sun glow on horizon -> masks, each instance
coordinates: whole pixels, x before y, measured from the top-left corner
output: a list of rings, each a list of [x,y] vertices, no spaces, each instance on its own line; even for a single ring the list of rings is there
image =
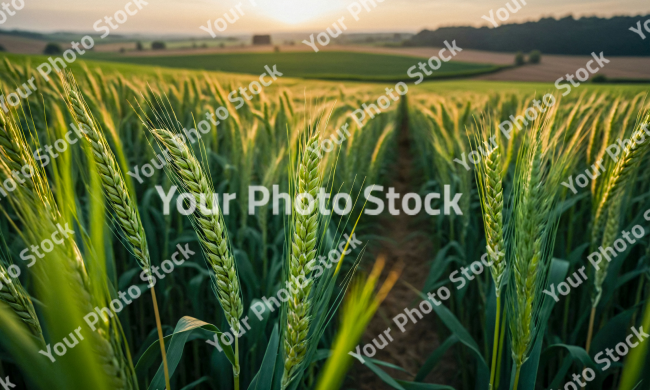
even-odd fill
[[[281,22],[294,25],[303,23],[326,15],[337,9],[345,10],[345,3],[339,0],[257,0],[258,4],[256,12],[262,16],[266,16]]]

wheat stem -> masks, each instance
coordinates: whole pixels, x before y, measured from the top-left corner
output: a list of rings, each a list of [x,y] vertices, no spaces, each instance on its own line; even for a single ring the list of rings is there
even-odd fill
[[[501,301],[501,297],[497,295],[496,300],[496,314],[494,335],[493,342],[493,346],[491,366],[490,389],[493,389],[496,375],[496,368],[498,364],[498,353],[500,318]]]
[[[517,390],[518,389],[519,377],[520,379],[521,366],[519,363],[516,367],[516,371],[515,378],[513,384],[513,390]]]
[[[164,336],[163,336],[161,323],[155,290],[152,286],[151,288],[152,298],[154,309],[155,317],[160,345],[162,358],[165,363],[167,361],[167,357],[166,350],[164,342]],[[169,372],[167,364],[163,364],[166,385],[166,389],[171,390]]]
[[[495,383],[494,389],[499,389],[500,382],[501,376],[500,376],[503,357],[503,349],[505,338],[506,329],[505,318],[506,313],[505,309],[501,315],[501,321],[499,341],[498,346],[497,363]]]
[[[235,356],[236,366],[233,367],[234,379],[234,386],[235,390],[239,390],[240,386],[240,378],[239,357],[239,338],[235,336]]]
[[[589,326],[587,338],[586,347],[585,349],[587,353],[589,353],[591,342],[592,341],[594,325],[596,312],[596,307],[592,307],[589,322]]]

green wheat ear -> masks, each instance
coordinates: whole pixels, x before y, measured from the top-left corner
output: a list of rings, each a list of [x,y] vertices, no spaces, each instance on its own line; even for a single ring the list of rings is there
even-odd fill
[[[631,136],[630,142],[623,150],[620,157],[610,172],[600,200],[597,205],[592,234],[592,250],[600,244],[605,247],[611,246],[619,233],[620,212],[623,208],[622,203],[627,186],[633,181],[633,175],[650,147],[650,131],[648,127],[650,123],[650,114],[641,123]],[[607,275],[609,262],[603,262],[595,273],[594,288],[592,295],[592,307],[596,307],[600,301],[602,293],[602,285]]]
[[[0,132],[0,138],[4,151],[10,153],[0,153],[0,158],[3,170],[30,165],[34,170],[31,179],[24,181],[11,199],[15,209],[21,210],[20,217],[27,226],[33,226],[36,221],[46,223],[48,231],[53,231],[60,215],[44,176],[41,171],[33,168],[37,166],[31,158],[31,151],[25,142],[21,132],[16,123],[2,118],[0,123],[4,126]],[[116,352],[119,348],[111,336],[108,322],[99,322],[100,329],[89,336],[93,341],[93,348],[105,373],[112,381],[111,385],[116,389],[130,389],[132,375],[123,356]],[[77,304],[84,313],[92,312],[94,304],[92,293],[91,281],[88,277],[82,255],[74,240],[66,240],[64,244],[66,257],[70,261],[64,263],[63,267],[79,294]]]
[[[607,219],[602,239],[602,247],[611,247],[620,232],[619,230],[620,212],[622,209],[623,194],[619,193],[609,202],[611,202],[607,212]],[[592,308],[598,307],[603,291],[602,286],[607,275],[609,262],[602,262],[599,267],[595,272],[594,285],[594,289],[592,293]]]
[[[320,159],[316,152],[319,140],[319,134],[317,130],[308,141],[297,171],[297,191],[294,204],[294,213],[292,238],[288,269],[289,273],[288,280],[292,286],[291,297],[287,306],[287,325],[284,336],[285,361],[282,382],[282,389],[286,388],[293,378],[296,370],[303,362],[308,346],[308,336],[311,319],[311,301],[310,294],[313,282],[310,276],[315,263],[317,236],[319,228],[318,206],[303,215],[296,210],[299,202],[304,212],[309,209],[309,200],[307,196],[298,197],[302,194],[308,194],[316,201],[322,178],[320,171]]]
[[[530,152],[520,157],[523,161],[516,161],[522,166],[516,178],[521,186],[519,201],[515,210],[515,217],[516,231],[514,236],[515,240],[515,254],[513,264],[513,285],[515,289],[514,302],[516,309],[514,313],[516,317],[510,322],[512,337],[513,358],[518,368],[524,363],[534,334],[534,317],[540,278],[539,274],[544,270],[542,247],[547,214],[546,203],[541,191],[543,174],[541,145],[537,142],[531,142]]]
[[[511,352],[516,369],[515,384],[516,389],[521,367],[527,359],[537,337],[539,337],[541,306],[544,300],[543,290],[546,284],[556,235],[559,212],[555,210],[561,181],[566,166],[575,155],[561,148],[556,139],[551,139],[551,125],[546,117],[539,121],[527,134],[517,159],[514,187],[513,227],[511,245],[512,259],[508,295],[507,315],[511,338]],[[554,155],[555,150],[561,151],[558,156]]]
[[[163,147],[169,151],[169,156],[175,172],[182,184],[194,198],[197,205],[204,204],[208,209],[213,208],[215,212],[203,214],[198,206],[194,216],[195,228],[205,252],[208,262],[214,273],[216,287],[215,291],[230,325],[236,334],[240,329],[239,320],[243,313],[240,286],[235,265],[234,259],[228,248],[228,240],[226,228],[215,198],[213,190],[206,177],[200,164],[186,145],[169,131],[160,129],[150,130]]]
[[[501,147],[492,145],[488,138],[491,124],[483,123],[481,132],[476,138],[476,145],[485,150],[485,155],[477,166],[477,182],[479,186],[479,196],[481,204],[487,247],[492,262],[491,271],[497,297],[501,295],[501,285],[506,269],[503,218],[503,193],[501,157]]]
[[[624,190],[625,186],[629,181],[634,171],[650,148],[650,115],[647,115],[644,121],[641,122],[638,127],[631,136],[630,143],[626,145],[608,177],[600,199],[597,203],[592,234],[592,245],[596,245],[599,241],[602,229],[605,223],[603,216],[607,208],[607,203],[609,199],[615,197],[620,192]]]
[[[16,171],[20,172],[25,166],[30,166],[33,170],[36,165],[34,161],[30,156],[30,152],[24,141],[22,134],[16,123],[0,114],[0,148],[1,146],[5,154],[0,154],[0,158],[7,167],[9,171]],[[36,188],[35,180],[29,179],[19,184],[21,188],[21,193],[27,206],[35,210],[37,205],[43,205],[46,209],[49,215],[56,224],[59,213],[53,200],[40,195],[41,190]],[[82,255],[79,249],[73,240],[70,257],[75,261],[70,263],[74,269],[75,275],[73,275],[85,289],[85,300],[90,301],[89,290],[90,292],[90,284]]]
[[[0,300],[8,304],[11,308],[18,316],[29,328],[32,334],[42,341],[44,341],[39,319],[36,315],[30,296],[24,289],[18,279],[12,280],[7,272],[8,265],[0,259],[0,282],[3,286],[0,290]],[[18,172],[24,166],[17,161],[22,161],[21,152],[17,145],[12,142],[8,127],[9,125],[3,113],[0,112],[0,154],[0,158],[10,171],[18,169]],[[33,181],[24,179],[24,184],[33,186]],[[32,199],[34,199],[33,191],[24,191]]]
[[[95,162],[99,171],[106,197],[116,214],[117,219],[134,251],[135,256],[143,270],[150,270],[150,260],[146,237],[140,218],[138,210],[133,204],[119,167],[103,136],[96,127],[82,100],[76,91],[70,88],[67,93],[69,102],[76,122],[89,141],[92,149]]]
[[[70,111],[80,130],[90,144],[94,161],[99,174],[106,199],[116,214],[116,219],[131,247],[140,267],[149,274],[151,273],[151,264],[147,241],[143,225],[141,221],[137,206],[132,200],[120,169],[115,157],[111,151],[103,134],[96,125],[82,97],[76,88],[72,75],[68,74],[63,80]],[[152,300],[162,355],[166,387],[171,389],[166,353],[164,346],[162,326],[154,287],[151,287]]]
[[[6,264],[0,260],[0,283],[3,286],[0,290],[0,300],[6,303],[14,312],[28,327],[33,335],[37,337],[39,340],[43,341],[43,336],[41,327],[33,306],[32,300],[18,279],[12,279],[8,274]]]

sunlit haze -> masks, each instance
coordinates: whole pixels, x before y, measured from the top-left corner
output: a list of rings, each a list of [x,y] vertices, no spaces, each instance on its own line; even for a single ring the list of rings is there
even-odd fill
[[[504,0],[442,0],[438,1],[418,0],[387,0],[375,2],[377,8],[372,8],[372,0],[367,0],[371,11],[362,10],[356,22],[347,8],[354,1],[346,0],[256,0],[256,6],[249,0],[234,1],[196,0],[149,0],[149,4],[119,28],[118,33],[177,34],[208,36],[198,27],[218,18],[222,18],[238,5],[245,15],[217,35],[231,35],[257,33],[321,31],[343,16],[350,32],[396,31],[405,32],[416,32],[424,28],[434,29],[441,26],[460,25],[488,25],[481,16],[506,5]],[[25,0],[25,8],[1,25],[0,29],[18,29],[38,31],[68,31],[91,32],[95,22],[107,16],[112,16],[129,2],[125,0],[59,0],[55,2],[44,0]],[[650,8],[646,0],[605,0],[597,2],[580,0],[556,0],[542,1],[528,0],[527,6],[510,18],[509,22],[519,22],[538,19],[545,16],[588,15],[609,16],[623,14],[631,15],[649,12]]]
[[[347,5],[344,1],[338,0],[313,0],[309,1],[299,0],[282,0],[270,2],[259,2],[257,7],[252,12],[262,16],[267,16],[272,19],[291,25],[301,24],[307,22],[315,20],[336,10],[341,10]]]

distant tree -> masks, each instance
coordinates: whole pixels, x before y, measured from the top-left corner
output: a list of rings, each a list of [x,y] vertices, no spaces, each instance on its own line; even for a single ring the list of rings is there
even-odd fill
[[[120,47],[119,51],[120,53],[124,53],[126,52],[126,48],[122,47]]]
[[[539,64],[541,61],[541,52],[538,50],[534,50],[530,52],[529,57],[529,63],[534,64]]]
[[[164,42],[160,41],[154,41],[153,43],[152,41],[151,48],[154,50],[162,50],[166,49],[166,45]]]
[[[52,55],[61,54],[63,51],[60,45],[56,43],[48,43],[45,48],[43,52],[44,54],[48,55]]]
[[[6,52],[6,50],[4,46],[0,45],[0,52]]]
[[[603,74],[598,74],[591,78],[591,82],[596,83],[604,83],[608,81],[606,76]]]
[[[136,43],[136,50],[139,51],[143,51],[144,49],[142,42],[138,41]]]
[[[220,48],[224,48],[225,46],[225,45],[223,42],[219,44],[219,46]]]
[[[207,43],[204,43],[200,46],[203,48],[207,48],[208,47]]]
[[[522,52],[517,52],[515,56],[515,65],[520,66],[525,64],[525,60],[524,55]]]

